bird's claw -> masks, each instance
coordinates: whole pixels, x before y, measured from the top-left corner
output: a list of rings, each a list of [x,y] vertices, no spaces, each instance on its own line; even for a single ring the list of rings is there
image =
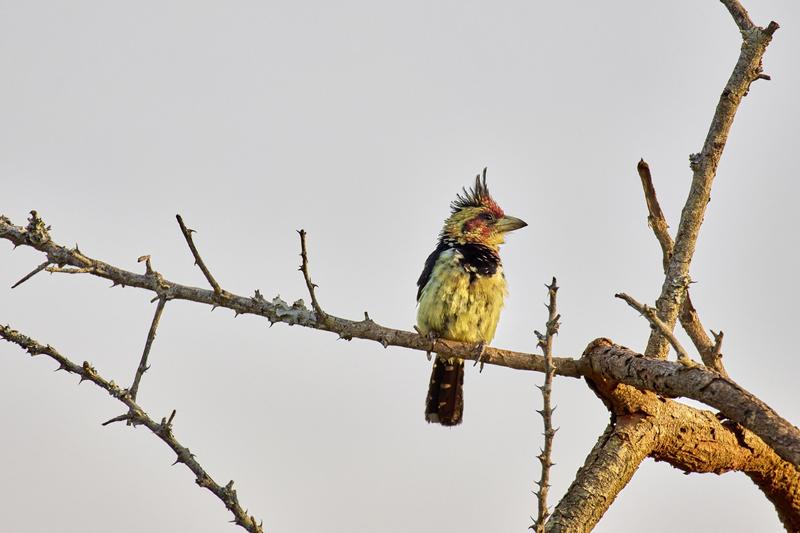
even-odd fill
[[[424,335],[431,343],[430,349],[426,351],[426,356],[428,361],[431,361],[432,358],[431,355],[434,349],[435,349],[436,343],[438,339],[434,333],[431,331]],[[419,330],[415,327],[415,330],[416,328],[419,334]]]
[[[480,364],[479,369],[479,373],[481,373],[483,369],[484,365],[483,359],[485,354],[486,344],[485,342],[481,341],[474,346],[473,350],[477,357],[473,366]]]

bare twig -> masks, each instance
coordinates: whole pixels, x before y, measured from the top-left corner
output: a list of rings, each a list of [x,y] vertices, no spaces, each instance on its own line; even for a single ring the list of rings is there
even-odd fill
[[[148,358],[160,319],[166,303],[166,297],[160,297],[153,317],[146,341],[143,353],[132,384],[129,391],[132,400],[136,400],[138,390],[142,376],[149,368],[148,363]]]
[[[195,230],[188,229],[184,223],[181,215],[177,214],[176,217],[182,232],[195,260],[195,264],[200,268],[209,283],[218,297],[222,297],[226,294],[214,278],[202,259],[195,245],[191,234]]]
[[[302,229],[297,231],[300,237],[301,249],[301,264],[299,268],[303,275],[311,300],[312,307],[319,321],[326,321],[327,315],[320,306],[316,297],[315,290],[318,286],[311,281],[308,265],[308,259],[306,243],[306,231]]]
[[[40,272],[46,269],[50,265],[50,261],[45,261],[37,267],[14,284],[11,288],[13,289],[19,286]]]
[[[225,486],[221,486],[210,477],[191,452],[176,439],[172,431],[172,421],[174,417],[174,410],[168,421],[165,417],[160,423],[156,423],[135,401],[126,390],[103,377],[87,362],[79,366],[49,345],[43,345],[35,340],[16,331],[7,326],[0,326],[0,337],[19,346],[32,355],[46,355],[59,363],[59,369],[78,375],[81,381],[90,381],[124,404],[129,412],[107,422],[129,420],[135,425],[144,425],[175,452],[177,456],[176,462],[185,464],[196,476],[196,483],[212,492],[234,516],[234,522],[251,533],[263,533],[263,527],[240,506],[232,481]]]
[[[711,186],[737,110],[750,85],[761,73],[762,58],[774,32],[779,26],[772,21],[766,29],[751,25],[744,9],[736,0],[722,0],[742,32],[743,43],[738,61],[721,95],[702,149],[699,153],[690,155],[690,166],[693,172],[691,188],[682,212],[673,249],[660,295],[657,300],[658,317],[672,332],[690,280],[689,271],[699,232],[711,194]],[[645,355],[660,358],[666,358],[669,342],[659,329],[654,329],[649,338]]]
[[[636,167],[641,179],[648,210],[648,224],[652,229],[662,249],[662,261],[665,275],[667,273],[674,246],[663,212],[658,201],[649,166],[642,158]],[[705,331],[690,297],[690,293],[688,289],[679,314],[680,323],[691,339],[706,366],[727,377],[727,373],[722,365],[721,358],[715,355],[713,348],[713,343]]]
[[[725,377],[729,377],[722,362],[722,355],[717,347],[716,342],[712,342],[701,323],[688,291],[681,309],[679,317],[681,325],[688,335],[697,349],[705,366],[716,371]]]
[[[537,517],[530,527],[538,533],[543,533],[550,514],[547,503],[548,494],[550,485],[549,480],[550,470],[553,465],[552,458],[552,449],[554,436],[558,429],[553,427],[552,420],[553,409],[551,405],[552,381],[555,371],[552,360],[552,346],[554,336],[558,333],[560,316],[557,312],[556,299],[558,288],[556,278],[553,276],[551,284],[547,285],[549,301],[546,306],[548,310],[548,317],[544,334],[535,331],[538,341],[537,345],[543,350],[545,362],[544,383],[539,388],[542,394],[543,408],[538,413],[543,417],[544,433],[544,446],[540,453],[537,457],[541,464],[541,470],[540,479],[537,483],[538,489],[535,493],[537,497]]]
[[[669,232],[669,228],[662,210],[658,201],[653,183],[649,165],[641,158],[637,166],[637,170],[641,180],[647,206],[648,210],[648,224],[653,231],[662,249],[663,270],[667,271],[673,248],[673,241]]]
[[[665,336],[676,351],[678,362],[685,365],[690,366],[697,365],[692,360],[684,348],[672,332],[658,317],[655,309],[637,301],[632,297],[624,293],[617,293],[614,297],[624,300],[631,307],[635,309],[650,322],[653,327],[659,330],[661,334]]]

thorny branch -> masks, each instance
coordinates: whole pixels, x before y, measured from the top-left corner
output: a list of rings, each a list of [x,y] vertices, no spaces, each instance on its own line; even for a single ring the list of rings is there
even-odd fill
[[[157,328],[166,303],[166,298],[160,297],[152,320],[141,359],[136,371],[134,379],[129,392],[132,399],[136,399],[140,382],[143,375],[149,368],[148,364],[148,358],[156,333]]]
[[[537,457],[541,464],[541,476],[537,483],[538,489],[535,493],[537,497],[537,517],[530,528],[539,533],[543,533],[550,514],[547,501],[550,486],[549,481],[550,470],[553,465],[552,458],[553,439],[558,428],[553,428],[552,421],[552,415],[555,408],[551,407],[552,380],[555,373],[555,369],[552,363],[552,345],[554,336],[558,333],[560,316],[557,312],[556,299],[558,288],[556,278],[553,276],[551,284],[547,285],[548,293],[548,317],[544,334],[534,331],[538,339],[537,344],[543,351],[545,361],[544,384],[539,386],[543,400],[543,409],[537,412],[543,417],[544,433],[544,443],[543,448]]]
[[[303,275],[311,300],[312,307],[319,321],[325,321],[327,315],[322,309],[317,300],[315,290],[317,286],[311,279],[308,266],[308,257],[306,243],[306,231],[302,229],[298,231],[300,239],[301,247],[301,264],[299,268]],[[365,321],[367,316],[365,313]]]
[[[702,149],[699,153],[690,155],[690,165],[693,175],[690,191],[682,212],[671,257],[666,272],[660,295],[657,300],[658,317],[672,331],[684,300],[690,279],[689,270],[700,229],[711,194],[711,186],[739,104],[748,91],[752,82],[759,78],[762,72],[762,58],[773,34],[780,27],[773,21],[765,28],[754,26],[737,0],[722,0],[723,4],[727,7],[742,32],[743,41],[739,58],[720,98]],[[652,330],[644,355],[664,359],[668,350],[668,340],[657,330]]]
[[[195,260],[195,264],[200,268],[209,283],[212,287],[217,297],[221,297],[225,295],[225,293],[212,275],[202,259],[193,241],[192,234],[195,230],[188,229],[185,224],[180,214],[176,214],[176,218],[182,232]]]
[[[779,456],[800,466],[800,431],[782,418],[763,402],[731,381],[721,377],[718,373],[700,368],[688,368],[676,363],[642,358],[634,352],[627,351],[624,358],[606,356],[605,352],[599,356],[582,358],[554,357],[555,374],[571,377],[601,376],[670,397],[688,397],[717,408],[726,416],[750,429],[775,449]],[[89,257],[76,250],[61,246],[48,239],[40,242],[36,233],[10,223],[7,218],[0,216],[0,237],[18,245],[30,246],[44,253],[54,265],[67,265],[86,270],[89,274],[110,280],[116,285],[136,287],[151,291],[170,300],[184,300],[231,309],[236,313],[263,316],[272,323],[279,322],[332,332],[347,340],[358,338],[375,341],[384,346],[399,346],[425,352],[430,351],[431,341],[427,336],[382,326],[371,319],[352,321],[329,314],[324,322],[319,322],[314,312],[308,309],[299,301],[290,305],[277,297],[268,302],[258,290],[251,298],[226,292],[225,299],[219,299],[213,291],[179,284],[152,274],[136,274]],[[435,345],[439,356],[475,360],[481,356],[484,363],[517,369],[545,372],[544,356],[488,347],[480,354],[474,350],[474,345],[439,339]]]
[[[163,418],[160,423],[155,422],[136,402],[128,390],[122,389],[112,381],[107,380],[98,373],[88,361],[79,366],[49,345],[43,345],[31,338],[6,326],[0,326],[0,337],[23,348],[32,356],[47,355],[59,364],[59,369],[80,376],[80,382],[89,381],[103,389],[111,396],[124,404],[128,409],[127,413],[108,422],[128,420],[134,425],[144,425],[175,452],[177,456],[175,463],[184,463],[195,475],[195,481],[199,486],[207,489],[219,499],[233,515],[235,523],[252,533],[263,533],[262,523],[258,522],[240,506],[236,492],[233,488],[233,480],[224,486],[219,485],[203,468],[192,453],[176,439],[172,431],[172,424],[175,414],[174,410],[168,419]]]
[[[258,290],[250,297],[225,292],[227,298],[219,299],[213,291],[181,284],[165,279],[159,274],[138,274],[86,256],[78,250],[59,245],[47,238],[46,242],[39,242],[28,228],[13,225],[9,219],[0,215],[0,239],[8,240],[16,246],[29,246],[47,255],[48,259],[55,266],[53,272],[64,273],[84,273],[112,281],[112,286],[133,287],[151,291],[170,300],[184,300],[229,309],[238,314],[250,314],[264,317],[272,324],[280,322],[336,333],[341,339],[350,340],[354,338],[376,341],[385,347],[398,346],[425,352],[431,349],[431,339],[416,333],[381,326],[367,316],[363,320],[355,321],[328,315],[326,321],[320,323],[313,311],[308,309],[301,300],[289,304],[278,297],[268,300]],[[486,347],[482,359],[485,363],[517,369],[543,372],[545,367],[543,355]],[[458,357],[475,361],[479,355],[473,344],[437,339],[435,349],[442,357]],[[577,359],[565,357],[553,357],[557,375],[577,378],[581,376]]]

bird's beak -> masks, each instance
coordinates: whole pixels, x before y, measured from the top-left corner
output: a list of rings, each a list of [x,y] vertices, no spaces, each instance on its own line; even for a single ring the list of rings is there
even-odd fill
[[[505,216],[497,221],[497,228],[499,231],[504,233],[516,230],[524,227],[528,225],[527,223],[520,219],[515,217],[509,216]]]

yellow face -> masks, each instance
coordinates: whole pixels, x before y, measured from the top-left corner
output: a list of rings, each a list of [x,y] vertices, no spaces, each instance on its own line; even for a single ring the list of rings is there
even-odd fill
[[[446,221],[441,236],[460,244],[479,244],[495,248],[504,243],[506,233],[527,226],[525,222],[517,218],[505,215],[503,211],[492,201],[488,201],[486,205],[478,207],[464,207],[453,213]]]

